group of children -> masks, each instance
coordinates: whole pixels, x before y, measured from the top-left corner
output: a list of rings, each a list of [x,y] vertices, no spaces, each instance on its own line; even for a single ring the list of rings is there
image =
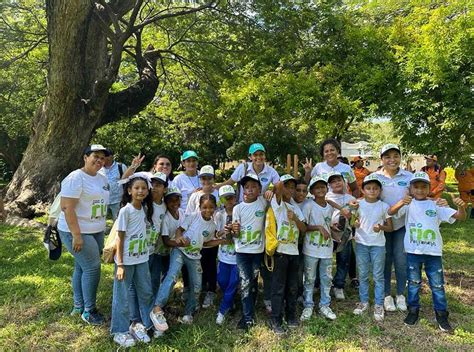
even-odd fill
[[[333,252],[337,257],[350,254],[354,239],[359,282],[359,301],[352,313],[359,315],[369,310],[369,274],[372,270],[375,297],[373,313],[376,321],[384,320],[384,295],[385,232],[392,232],[392,218],[406,216],[405,250],[408,258],[408,314],[404,323],[415,324],[418,318],[421,268],[424,264],[432,291],[435,310],[441,328],[448,330],[446,298],[444,291],[441,259],[442,245],[439,224],[465,218],[465,204],[459,198],[454,201],[459,210],[438,206],[429,198],[429,179],[424,172],[415,173],[410,183],[410,194],[391,207],[380,200],[383,183],[375,174],[367,176],[362,183],[363,198],[357,199],[348,193],[342,173],[331,171],[325,177],[313,176],[308,184],[289,175],[282,175],[271,191],[263,192],[261,176],[251,172],[243,171],[238,184],[241,189],[240,198],[231,184],[214,185],[214,168],[208,165],[202,167],[198,175],[200,187],[188,197],[185,211],[181,208],[182,196],[179,188],[169,184],[165,174],[138,172],[126,179],[124,195],[118,218],[111,330],[115,342],[124,347],[133,346],[137,341],[150,342],[149,330],[158,338],[168,329],[165,308],[173,288],[182,272],[184,284],[183,296],[186,302],[182,323],[191,324],[198,307],[202,287],[207,291],[203,306],[208,308],[214,301],[216,280],[223,294],[216,318],[216,324],[223,324],[227,312],[233,307],[235,294],[240,287],[242,315],[237,327],[247,329],[254,324],[259,277],[266,250],[266,233],[272,225],[276,230],[277,247],[271,257],[270,273],[263,282],[271,288],[271,312],[270,325],[275,334],[283,334],[285,323],[289,329],[312,317],[314,305],[314,287],[318,282],[320,290],[319,313],[332,321],[337,318],[331,307],[331,289],[334,285],[336,297],[344,297],[342,289],[337,283],[345,280],[348,268],[345,261],[336,261],[336,275],[333,281]],[[304,307],[301,316],[297,316],[298,289],[302,284]]]

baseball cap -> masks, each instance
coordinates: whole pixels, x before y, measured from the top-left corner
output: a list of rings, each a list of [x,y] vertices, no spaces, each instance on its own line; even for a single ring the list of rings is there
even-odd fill
[[[182,195],[181,191],[176,187],[174,186],[172,186],[168,188],[166,193],[165,196],[165,197],[173,195],[177,195],[181,197]]]
[[[284,183],[288,182],[289,181],[294,181],[296,184],[296,180],[292,175],[288,174],[287,174],[280,176],[280,181]]]
[[[341,173],[336,171],[332,171],[328,172],[328,173],[326,177],[327,183],[329,183],[331,179],[332,178],[338,176],[344,179]]]
[[[48,225],[46,229],[44,234],[43,243],[45,247],[48,251],[49,259],[53,260],[57,260],[60,258],[62,251],[62,242],[58,232],[55,226]]]
[[[234,189],[231,185],[225,185],[221,187],[220,186],[218,193],[219,197],[225,197],[231,195],[236,195],[236,193]]]
[[[168,180],[166,174],[165,174],[161,172],[157,172],[153,174],[150,177],[151,180],[157,180],[159,181],[167,187],[168,185]]]
[[[249,173],[240,180],[241,185],[244,186],[247,182],[253,180],[251,181],[256,181],[261,187],[261,183],[257,175],[250,173]]]
[[[400,154],[401,152],[399,146],[395,144],[385,144],[381,149],[380,155],[381,157],[387,152],[390,150],[397,150]]]
[[[194,158],[199,159],[197,154],[196,152],[192,150],[188,150],[183,153],[181,157],[181,161],[184,161],[190,158]]]
[[[366,176],[363,181],[362,186],[363,188],[367,183],[372,182],[374,182],[378,183],[380,187],[382,187],[382,183],[381,182],[378,178],[376,174],[371,174],[367,176]]]
[[[85,154],[89,154],[93,152],[102,151],[104,152],[105,156],[110,156],[111,154],[109,150],[103,146],[99,144],[92,144],[85,148],[84,153]]]
[[[430,159],[436,162],[437,162],[437,156],[435,155],[427,155],[423,158],[428,159]]]
[[[249,155],[253,154],[258,151],[261,151],[265,153],[266,151],[263,145],[259,143],[253,143],[249,148]]]
[[[314,176],[316,177],[311,178],[310,182],[308,186],[308,190],[312,190],[310,189],[318,182],[322,182],[327,185],[329,183],[323,178],[318,176]]]
[[[210,165],[206,165],[202,167],[201,166],[198,177],[209,176],[215,177],[215,172],[213,167]]]
[[[423,172],[418,172],[414,173],[413,177],[410,181],[410,184],[420,181],[430,184],[430,179],[427,173]]]

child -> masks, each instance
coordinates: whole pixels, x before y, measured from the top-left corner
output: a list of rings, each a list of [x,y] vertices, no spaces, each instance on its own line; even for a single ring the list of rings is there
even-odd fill
[[[257,175],[253,174],[248,174],[240,180],[243,187],[243,202],[235,206],[233,210],[233,223],[232,227],[236,253],[236,260],[241,281],[242,317],[238,324],[238,328],[243,329],[247,329],[253,326],[255,317],[255,305],[258,289],[258,276],[263,257],[264,245],[264,239],[263,234],[264,230],[265,214],[267,203],[263,196],[260,196],[261,190],[261,184]]]
[[[145,331],[152,326],[149,316],[152,305],[152,292],[150,275],[148,263],[149,255],[146,230],[146,218],[151,222],[153,209],[150,191],[151,185],[149,178],[143,173],[137,173],[127,178],[126,191],[123,195],[122,202],[123,208],[120,209],[118,217],[118,233],[116,241],[115,272],[113,294],[111,332],[114,336],[114,341],[121,346],[128,347],[135,345],[136,340],[148,343],[150,339]],[[134,322],[129,327],[129,288],[132,283],[134,284],[142,323]],[[147,214],[145,214],[143,203],[147,204]]]
[[[425,172],[416,172],[410,182],[410,196],[406,196],[389,209],[389,214],[394,215],[398,213],[398,216],[406,215],[405,223],[406,229],[404,240],[404,247],[407,254],[408,278],[408,313],[404,321],[406,325],[414,325],[418,320],[420,304],[419,299],[421,284],[421,272],[423,264],[432,294],[436,318],[440,330],[451,332],[452,328],[448,320],[447,302],[444,287],[444,275],[442,265],[442,251],[443,243],[439,226],[441,222],[453,223],[457,220],[465,220],[466,215],[465,203],[459,198],[454,199],[454,204],[458,207],[457,211],[448,207],[437,206],[435,201],[428,199],[430,188],[430,178]]]
[[[331,298],[330,294],[332,275],[332,263],[333,241],[330,235],[330,228],[331,220],[334,210],[332,206],[326,201],[326,197],[328,190],[328,186],[325,179],[316,176],[311,179],[309,186],[309,192],[315,197],[310,204],[310,210],[306,235],[303,248],[305,268],[304,272],[305,276],[304,287],[304,309],[300,318],[303,321],[311,319],[313,311],[313,291],[317,270],[319,262],[320,291],[320,302],[319,306],[320,312],[323,316],[331,320],[335,320],[336,316],[330,307]]]
[[[300,232],[305,232],[306,228],[303,215],[298,206],[291,205],[292,196],[296,188],[296,180],[290,175],[282,175],[275,188],[275,194],[271,202],[271,206],[275,215],[278,245],[273,256],[274,260],[274,268],[272,273],[271,290],[271,299],[272,309],[270,325],[276,334],[283,334],[282,322],[283,312],[286,311],[286,320],[289,328],[295,328],[299,325],[296,316],[296,310],[298,287],[298,269],[299,265],[298,250],[298,242]]]
[[[192,150],[189,150],[184,152],[181,156],[181,160],[182,166],[185,171],[174,178],[173,182],[173,186],[177,187],[180,191],[182,195],[180,208],[185,211],[189,197],[199,186],[198,171],[198,156],[196,152]]]
[[[204,243],[214,238],[216,230],[216,226],[213,217],[217,204],[216,198],[212,195],[202,195],[200,199],[200,212],[194,213],[185,217],[183,222],[181,222],[176,232],[175,242],[176,248],[172,249],[170,260],[170,267],[166,276],[159,290],[155,301],[156,305],[150,314],[152,320],[158,330],[165,331],[169,328],[164,316],[162,308],[166,305],[170,294],[177,280],[177,277],[183,265],[187,266],[190,284],[194,294],[189,294],[187,297],[184,316],[179,320],[185,324],[192,324],[193,320],[193,313],[195,312],[201,290],[202,279],[201,258],[201,250]]]
[[[361,184],[364,197],[358,204],[358,218],[353,225],[356,227],[355,237],[356,247],[356,260],[360,283],[359,288],[359,295],[360,301],[352,313],[359,315],[368,310],[369,306],[369,271],[372,270],[373,275],[375,299],[374,315],[375,321],[382,321],[384,318],[384,277],[385,255],[385,240],[384,231],[393,231],[392,220],[387,214],[389,205],[379,200],[382,188],[382,184],[376,175],[367,175]]]
[[[216,324],[221,325],[224,321],[226,312],[233,306],[234,297],[238,287],[239,281],[239,275],[236,260],[235,246],[232,237],[232,218],[233,210],[236,204],[237,200],[235,191],[233,187],[229,185],[224,185],[219,190],[219,196],[224,205],[224,209],[216,213],[216,221],[218,236],[222,238],[222,242],[219,247],[218,257],[219,259],[218,264],[217,279],[220,287],[223,293],[223,297],[219,309],[216,319]]]
[[[213,194],[218,200],[218,191],[214,189],[215,181],[215,172],[214,168],[210,165],[206,165],[201,168],[199,172],[198,177],[200,184],[200,189],[190,194],[186,208],[185,213],[186,214],[194,213],[199,211],[199,203],[200,197],[204,194]]]

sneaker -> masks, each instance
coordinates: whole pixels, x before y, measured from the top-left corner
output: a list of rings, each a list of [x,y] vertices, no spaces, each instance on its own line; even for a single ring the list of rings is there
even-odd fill
[[[304,305],[304,298],[303,296],[299,296],[297,300],[297,303],[301,305]]]
[[[115,333],[114,336],[113,341],[120,345],[121,346],[126,348],[135,346],[136,342],[132,335],[129,333]]]
[[[153,337],[155,338],[159,338],[163,336],[164,336],[165,333],[162,331],[158,330],[154,330]]]
[[[180,323],[189,325],[193,323],[193,316],[191,315],[184,315],[184,316],[178,319],[178,320]]]
[[[82,308],[74,307],[73,308],[70,313],[70,316],[75,316],[82,315],[82,314],[84,311],[85,310],[81,307]]]
[[[129,331],[131,335],[135,340],[140,341],[144,343],[149,343],[151,340],[147,333],[147,331],[145,327],[142,323],[136,322],[137,323],[132,323],[132,324],[129,329]]]
[[[97,309],[94,309],[90,311],[84,311],[81,316],[82,320],[91,325],[102,325],[104,322],[104,318],[102,314],[97,311]]]
[[[237,327],[238,329],[248,331],[253,325],[254,327],[254,321],[245,321],[243,317],[238,321]]]
[[[359,280],[357,278],[353,278],[351,281],[351,285],[354,289],[358,289],[360,285]]]
[[[266,312],[267,314],[271,314],[272,313],[271,300],[265,300],[263,301],[265,306]]]
[[[355,309],[353,310],[353,314],[358,315],[360,315],[364,313],[368,310],[369,306],[369,303],[366,303],[358,302]]]
[[[384,320],[384,307],[381,305],[375,305],[374,310],[374,316],[375,320],[379,322]]]
[[[301,321],[306,321],[310,319],[312,315],[313,311],[313,308],[311,308],[307,307],[309,308],[304,308],[300,318]]]
[[[394,302],[393,297],[389,296],[386,296],[384,300],[384,307],[385,311],[389,312],[393,312],[396,311],[395,303]]]
[[[169,326],[168,325],[165,317],[163,311],[160,311],[156,313],[152,310],[150,313],[150,318],[152,322],[154,325],[155,329],[163,332],[167,330],[168,330]]]
[[[453,329],[450,324],[448,320],[449,312],[445,311],[435,311],[436,319],[437,322],[440,330],[444,332],[451,332]]]
[[[409,325],[411,326],[416,324],[418,320],[419,314],[419,309],[417,308],[409,308],[408,311],[408,313],[405,319],[404,320],[405,325]]]
[[[345,299],[344,290],[340,288],[334,288],[334,294],[336,299],[339,300],[343,300]]]
[[[406,301],[404,296],[402,295],[397,295],[396,298],[396,303],[397,309],[399,309],[401,311],[406,311],[407,309]]]
[[[202,306],[202,308],[208,308],[214,304],[215,295],[217,295],[213,292],[207,292],[204,299]]]
[[[225,318],[224,314],[223,314],[219,312],[218,313],[216,319],[216,324],[218,325],[222,325],[225,319]]]
[[[320,308],[320,313],[325,317],[331,320],[335,320],[336,319],[336,315],[335,314],[329,306],[324,306]]]
[[[278,323],[272,320],[270,322],[270,326],[273,332],[277,335],[281,335],[285,334],[285,331],[282,326],[281,323]]]
[[[287,320],[287,324],[288,328],[292,329],[300,327],[299,326],[299,322],[296,318],[292,318]]]

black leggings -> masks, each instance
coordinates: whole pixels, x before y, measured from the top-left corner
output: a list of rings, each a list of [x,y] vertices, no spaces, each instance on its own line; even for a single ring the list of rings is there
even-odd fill
[[[205,248],[201,249],[201,264],[203,273],[202,276],[202,288],[203,292],[216,292],[217,278],[217,259],[218,247]]]

